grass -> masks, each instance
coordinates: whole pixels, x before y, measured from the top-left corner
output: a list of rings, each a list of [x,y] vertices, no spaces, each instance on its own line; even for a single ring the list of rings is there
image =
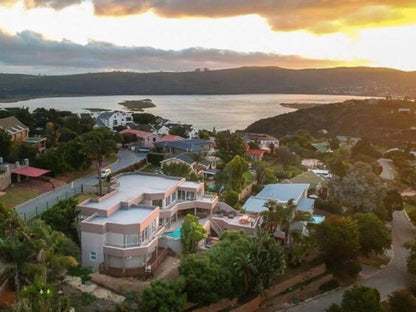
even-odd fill
[[[38,196],[39,192],[35,190],[25,189],[21,188],[17,188],[9,191],[4,195],[0,197],[0,203],[4,203],[5,207],[10,209],[14,208],[18,205]]]
[[[416,206],[408,203],[405,203],[404,206],[404,208],[406,212],[411,220],[413,224],[416,224]]]
[[[144,168],[139,171],[143,172],[154,173],[156,169],[156,167],[151,164],[148,165],[144,167]]]
[[[144,99],[142,100],[127,100],[119,103],[119,104],[124,106],[133,111],[143,111],[144,108],[149,108],[157,106],[149,99]]]
[[[248,182],[253,182],[255,180],[254,175],[251,171],[246,171],[243,175],[247,183]]]
[[[77,197],[79,203],[80,203],[87,199],[91,198],[95,198],[98,196],[94,193],[82,193],[76,196],[76,199]]]

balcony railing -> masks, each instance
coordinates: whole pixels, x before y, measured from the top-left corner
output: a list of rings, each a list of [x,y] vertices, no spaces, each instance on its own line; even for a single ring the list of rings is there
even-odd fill
[[[146,247],[149,245],[157,238],[162,234],[166,226],[162,225],[161,225],[156,232],[144,241],[143,242],[123,243],[122,243],[107,241],[104,242],[104,246],[113,247],[124,249],[142,247]]]

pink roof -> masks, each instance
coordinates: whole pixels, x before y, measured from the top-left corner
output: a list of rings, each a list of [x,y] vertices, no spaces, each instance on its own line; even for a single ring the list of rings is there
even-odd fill
[[[125,129],[120,132],[120,134],[133,134],[137,136],[139,138],[144,138],[152,134],[149,132],[142,131],[138,130],[130,129]]]
[[[159,142],[172,141],[184,140],[186,138],[180,137],[182,136],[171,135],[169,134],[164,136],[158,140]]]
[[[29,167],[26,167],[18,169],[12,171],[12,173],[25,176],[32,177],[39,177],[49,172],[50,172],[50,170],[46,170],[28,166]]]
[[[264,150],[258,149],[249,149],[248,152],[249,155],[262,155],[266,152]]]

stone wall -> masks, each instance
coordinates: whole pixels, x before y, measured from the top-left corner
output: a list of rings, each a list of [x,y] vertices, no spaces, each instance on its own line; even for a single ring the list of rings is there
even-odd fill
[[[7,171],[0,174],[0,190],[2,190],[8,187],[11,183],[11,172],[9,171]]]

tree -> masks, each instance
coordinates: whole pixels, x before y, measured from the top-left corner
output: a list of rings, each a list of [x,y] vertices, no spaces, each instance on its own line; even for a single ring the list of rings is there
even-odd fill
[[[45,221],[45,223],[52,227],[52,229],[63,232],[74,241],[78,241],[78,234],[76,229],[76,225],[78,221],[78,217],[79,211],[77,208],[78,200],[71,198],[59,202],[55,205],[47,210],[41,215],[41,219]]]
[[[380,304],[380,295],[377,289],[363,286],[354,285],[352,288],[344,292],[344,293],[341,305],[343,312],[383,312],[382,308]]]
[[[244,158],[246,154],[246,149],[243,141],[238,135],[227,130],[228,131],[224,131],[216,133],[215,141],[217,148],[217,156],[222,159],[226,163],[227,163],[236,156],[240,156],[240,157]]]
[[[232,190],[230,190],[226,192],[224,196],[224,202],[231,206],[235,208],[239,201],[239,194],[236,192]]]
[[[169,176],[184,177],[186,178],[190,176],[191,170],[190,166],[184,163],[178,163],[180,162],[176,163],[165,164],[162,166],[162,170],[164,174]]]
[[[96,163],[96,169],[97,175],[99,182],[99,195],[102,195],[102,179],[101,175],[102,165],[104,158],[109,156],[115,152],[116,152],[116,142],[112,133],[106,128],[99,128],[84,134],[84,141],[86,145],[88,153],[91,159],[94,159]]]
[[[53,147],[57,145],[59,141],[60,135],[60,131],[56,129],[55,130],[55,126],[53,122],[47,122],[46,125],[45,138],[46,136],[48,146],[51,147]]]
[[[399,290],[390,295],[389,294],[389,299],[390,311],[393,312],[412,312],[416,311],[416,298],[407,290]]]
[[[357,222],[349,217],[330,216],[322,223],[316,226],[315,235],[319,246],[326,260],[327,264],[333,264],[338,265],[343,263],[348,260],[355,259],[360,249],[359,234],[358,226]]]
[[[339,148],[340,144],[340,142],[338,138],[337,137],[333,137],[329,142],[329,147],[330,145],[331,150],[337,150]]]
[[[155,311],[164,312],[180,312],[184,311],[187,302],[186,295],[183,291],[185,284],[182,279],[179,279],[175,281],[163,280],[158,280],[152,281],[150,285],[143,289],[141,296],[141,302],[139,310],[143,312],[151,312]]]
[[[174,135],[180,136],[183,137],[187,137],[187,132],[185,128],[186,127],[180,126],[175,126],[171,128],[170,127],[169,134]]]
[[[198,246],[198,243],[206,237],[206,232],[202,225],[199,224],[199,219],[195,215],[187,214],[182,225],[181,232],[181,238],[183,245],[184,249],[184,253],[190,253],[195,252]]]
[[[188,300],[199,305],[208,305],[217,302],[222,298],[228,297],[232,299],[233,295],[231,288],[231,272],[219,264],[207,253],[198,253],[184,256],[178,269],[180,274],[185,279],[185,291],[188,296]]]
[[[367,139],[364,138],[360,140],[351,148],[351,157],[354,159],[358,159],[360,155],[363,155],[368,156],[374,158],[378,158],[382,155],[378,151]]]
[[[0,128],[0,154],[1,152],[0,156],[3,157],[7,157],[9,154],[10,149],[11,145],[11,137],[5,130]]]
[[[332,304],[330,307],[325,310],[325,312],[343,312],[342,307],[337,304]]]
[[[391,190],[387,191],[383,201],[384,203],[385,208],[388,210],[390,219],[392,219],[392,213],[395,211],[399,211],[403,210],[404,207],[403,202],[401,195],[398,190],[394,189],[395,190]]]
[[[122,133],[124,134],[120,134],[121,142],[123,147],[126,147],[124,146],[134,142],[138,141],[138,139],[136,135],[132,133]]]
[[[155,115],[148,113],[134,113],[133,116],[133,121],[138,124],[144,125],[151,124],[156,124],[157,117]]]
[[[248,162],[244,159],[237,155],[229,162],[228,162],[224,169],[228,177],[227,186],[230,189],[239,192],[244,187],[245,183],[244,173],[248,170]]]
[[[407,266],[408,272],[412,274],[416,274],[416,238],[411,241],[406,243],[405,246],[408,250],[409,248],[409,254],[407,258]]]
[[[270,200],[264,205],[269,209],[262,213],[263,218],[263,222],[262,227],[269,233],[273,235],[279,225],[281,230],[285,233],[285,238],[284,240],[285,246],[290,248],[291,244],[291,227],[294,223],[302,221],[309,221],[311,217],[310,213],[304,212],[300,212],[296,211],[297,207],[294,203],[293,199],[288,201],[287,206],[279,205],[275,200]]]
[[[266,184],[270,184],[276,182],[276,178],[272,169],[270,169],[267,163],[263,162],[259,162],[255,164],[256,180],[257,184],[263,185]]]
[[[391,234],[387,230],[384,224],[377,216],[372,213],[358,213],[353,215],[353,219],[357,221],[358,225],[359,235],[359,240],[361,248],[361,252],[366,255],[373,251],[379,254],[383,253],[386,249],[390,248],[391,244]]]
[[[347,163],[341,159],[338,159],[338,158],[331,161],[330,160],[329,167],[330,171],[335,175],[341,178],[343,178],[347,173],[347,171],[349,167]]]
[[[210,132],[208,130],[202,129],[204,130],[199,130],[198,132],[198,136],[200,139],[209,140],[210,138]]]
[[[275,148],[278,162],[282,164],[284,169],[287,169],[289,165],[296,163],[296,157],[290,150],[287,146],[281,146],[277,148]]]

